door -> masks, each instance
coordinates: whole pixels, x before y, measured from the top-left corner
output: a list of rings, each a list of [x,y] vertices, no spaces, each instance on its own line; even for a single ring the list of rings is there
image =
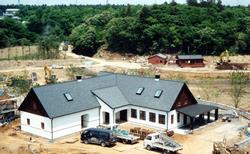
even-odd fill
[[[91,131],[90,134],[90,142],[95,144],[99,144],[99,133],[96,131]]]
[[[104,117],[105,117],[104,122],[104,124],[109,124],[110,119],[109,114],[108,112],[105,112]]]
[[[127,110],[123,110],[121,111],[120,112],[120,121],[127,121]]]
[[[88,114],[84,114],[86,115],[82,115],[81,118],[81,128],[85,128],[89,126],[88,125],[89,118]]]

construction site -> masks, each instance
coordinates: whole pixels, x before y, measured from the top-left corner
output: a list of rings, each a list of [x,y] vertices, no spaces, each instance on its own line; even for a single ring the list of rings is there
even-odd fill
[[[232,71],[239,70],[243,71],[249,76],[249,67],[250,56],[229,56],[228,51],[222,52],[220,56],[216,57],[208,56],[203,57],[204,67],[187,67],[183,68],[172,62],[176,56],[172,55],[166,55],[166,64],[152,64],[148,62],[148,56],[141,56],[112,54],[105,50],[101,50],[93,57],[80,56],[68,51],[62,52],[61,58],[52,60],[9,60],[1,61],[0,66],[1,85],[0,102],[0,124],[1,136],[5,139],[0,141],[0,153],[161,153],[161,150],[148,150],[143,147],[143,141],[147,135],[160,130],[142,125],[136,125],[133,123],[124,123],[119,125],[120,129],[125,130],[135,136],[140,137],[138,143],[130,144],[117,143],[115,147],[105,148],[90,144],[83,144],[80,139],[79,133],[77,133],[54,140],[53,143],[44,138],[21,131],[20,121],[18,108],[25,98],[28,91],[24,91],[22,87],[18,90],[19,83],[26,84],[23,80],[28,81],[30,89],[33,86],[40,86],[48,84],[61,83],[71,80],[75,80],[76,77],[89,78],[106,72],[153,77],[156,74],[160,74],[161,79],[180,80],[186,82],[194,96],[203,100],[206,100],[219,108],[219,119],[212,123],[196,128],[191,132],[185,135],[179,133],[174,131],[165,131],[168,136],[183,147],[176,153],[190,154],[211,153],[218,154],[231,153],[244,154],[250,152],[250,120],[250,105],[249,101],[250,86],[246,86],[246,94],[242,97],[239,107],[235,108],[231,97],[229,76]],[[207,82],[203,82],[205,78]]]

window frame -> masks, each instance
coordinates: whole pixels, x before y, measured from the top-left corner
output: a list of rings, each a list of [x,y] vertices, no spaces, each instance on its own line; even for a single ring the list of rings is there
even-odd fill
[[[163,90],[159,89],[157,90],[156,91],[154,95],[154,98],[160,98],[163,92]]]
[[[155,124],[156,120],[156,113],[150,112],[149,113],[149,120],[150,122],[154,122]]]
[[[30,119],[28,117],[26,121],[28,126],[29,124],[30,126]]]
[[[44,122],[41,122],[41,129],[45,129],[45,125]]]
[[[139,87],[136,92],[136,95],[141,95],[143,92],[145,88],[143,87]]]
[[[139,111],[139,118],[140,120],[144,120],[145,122],[146,118],[146,111],[140,110]]]
[[[158,120],[159,124],[166,124],[166,116],[162,114],[159,114],[158,117],[159,119]]]
[[[179,124],[180,120],[180,113],[178,111],[177,116],[177,121]]]
[[[68,92],[66,92],[65,94],[64,92],[64,97],[65,97],[67,101],[73,101],[73,99],[72,95]]]
[[[131,109],[131,118],[136,118],[137,119],[137,109],[133,109],[133,108]],[[135,112],[132,112],[135,111]],[[133,114],[133,113],[135,113]],[[135,115],[134,115],[135,114]]]
[[[170,123],[173,124],[174,124],[174,115],[173,114],[169,117],[171,117]]]

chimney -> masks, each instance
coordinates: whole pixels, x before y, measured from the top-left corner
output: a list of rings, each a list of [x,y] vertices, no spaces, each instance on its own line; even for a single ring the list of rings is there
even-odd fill
[[[76,80],[79,82],[83,81],[82,80],[82,76],[76,76]]]
[[[156,75],[155,76],[155,81],[159,81],[160,79],[160,75],[158,74]]]

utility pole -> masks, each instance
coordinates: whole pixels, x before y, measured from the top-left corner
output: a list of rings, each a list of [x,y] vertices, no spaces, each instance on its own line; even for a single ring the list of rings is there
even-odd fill
[[[109,3],[109,0],[106,0],[106,5],[110,4]]]
[[[18,0],[18,5],[20,5],[20,0]]]

